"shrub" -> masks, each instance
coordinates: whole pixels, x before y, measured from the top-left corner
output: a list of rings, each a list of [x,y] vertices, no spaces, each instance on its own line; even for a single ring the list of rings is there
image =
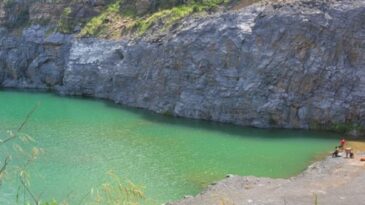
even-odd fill
[[[71,33],[73,31],[74,25],[73,21],[71,17],[72,9],[70,7],[66,7],[63,11],[62,15],[61,16],[57,26],[58,28],[57,30],[62,33]]]

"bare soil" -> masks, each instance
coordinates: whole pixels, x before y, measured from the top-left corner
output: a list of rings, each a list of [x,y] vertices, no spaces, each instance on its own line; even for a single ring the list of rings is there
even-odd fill
[[[346,145],[352,147],[355,152],[355,159],[345,158],[344,156],[336,158],[329,156],[322,160],[314,163],[298,176],[287,179],[281,179],[261,178],[250,176],[231,176],[208,187],[207,190],[194,197],[188,196],[179,202],[169,203],[175,205],[243,205],[247,204],[252,205],[309,205],[313,204],[328,205],[360,205],[365,204],[365,162],[361,162],[360,158],[365,157],[365,142],[357,141],[351,141]]]

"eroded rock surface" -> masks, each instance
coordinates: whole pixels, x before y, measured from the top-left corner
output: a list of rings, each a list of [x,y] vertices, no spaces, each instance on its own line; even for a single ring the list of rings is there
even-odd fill
[[[341,125],[357,128],[365,126],[365,0],[352,0],[340,1],[330,0],[312,1],[304,0],[281,3],[256,4],[243,9],[188,19],[168,32],[151,35],[138,39],[111,41],[96,39],[79,39],[72,36],[58,33],[48,33],[42,26],[33,26],[24,30],[22,35],[17,37],[9,33],[4,29],[0,29],[0,83],[2,87],[33,88],[51,89],[66,95],[85,95],[109,99],[122,104],[149,109],[155,112],[190,118],[203,119],[259,127],[308,128],[324,128],[328,129]]]

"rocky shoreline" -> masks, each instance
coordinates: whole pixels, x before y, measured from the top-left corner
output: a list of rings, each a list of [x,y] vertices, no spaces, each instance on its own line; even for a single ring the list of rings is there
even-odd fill
[[[317,1],[303,0],[277,3],[260,3],[242,9],[198,17],[188,18],[167,32],[140,38],[115,41],[91,38],[81,39],[74,36],[57,33],[48,33],[45,27],[34,25],[23,30],[20,36],[10,33],[4,28],[0,28],[0,88],[33,88],[50,90],[65,95],[81,95],[109,99],[117,103],[146,109],[156,112],[174,116],[215,121],[262,128],[292,128],[337,130],[350,132],[355,135],[363,135],[365,124],[365,2],[361,0],[326,0]]]
[[[223,204],[228,205],[281,205],[285,204],[290,205],[302,205],[315,204],[332,205],[355,204],[362,204],[365,200],[364,188],[365,176],[365,162],[360,162],[359,157],[365,157],[365,152],[357,152],[355,159],[337,158],[328,157],[322,161],[316,162],[298,176],[287,179],[280,179],[264,178],[249,176],[229,176],[225,179],[211,185],[203,192],[194,197],[190,196],[186,196],[182,201],[166,203],[169,205],[219,205]]]

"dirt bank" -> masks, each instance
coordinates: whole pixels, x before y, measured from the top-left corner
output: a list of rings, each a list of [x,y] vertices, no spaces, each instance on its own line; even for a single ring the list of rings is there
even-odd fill
[[[352,141],[347,144],[355,149],[355,159],[349,159],[342,157],[337,158],[327,157],[323,160],[315,163],[308,167],[308,169],[298,176],[287,179],[281,179],[261,178],[249,176],[242,177],[240,176],[231,176],[207,188],[207,190],[194,197],[187,197],[179,202],[169,203],[173,205],[243,205],[248,204],[253,205],[308,205],[312,204],[331,205],[341,205],[345,204],[358,205],[365,203],[365,162],[361,162],[360,158],[365,156],[365,142],[359,141]]]

